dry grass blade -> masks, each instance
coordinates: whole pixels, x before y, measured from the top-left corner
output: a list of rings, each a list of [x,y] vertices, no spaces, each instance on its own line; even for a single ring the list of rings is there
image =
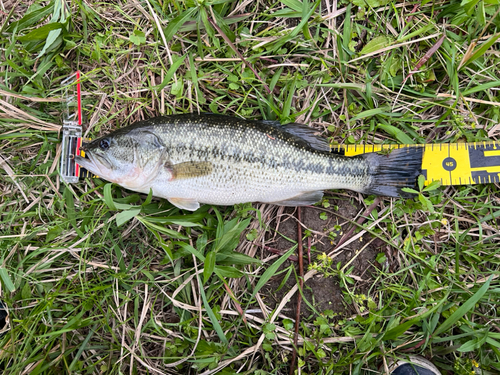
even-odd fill
[[[39,130],[46,131],[56,131],[58,132],[61,128],[61,126],[47,122],[41,120],[35,117],[15,106],[0,98],[0,118],[13,119],[26,121],[28,127]]]
[[[14,98],[40,103],[59,103],[64,101],[64,99],[58,98],[42,98],[25,96],[10,92],[0,89],[0,95],[1,95],[7,98],[11,97]]]
[[[4,158],[0,155],[0,168],[1,168],[7,173],[14,183],[18,188],[20,193],[28,204],[30,204],[30,202],[28,198],[24,192],[25,188],[21,187],[21,185],[17,182],[15,174],[11,167],[8,164]]]

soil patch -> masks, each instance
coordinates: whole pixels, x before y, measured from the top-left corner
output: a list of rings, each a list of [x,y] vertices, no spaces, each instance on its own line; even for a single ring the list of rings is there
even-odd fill
[[[330,206],[327,211],[313,207],[301,207],[301,213],[303,228],[303,232],[308,231],[309,235],[303,242],[304,256],[304,267],[305,273],[310,262],[314,264],[323,253],[328,254],[334,249],[342,234],[347,232],[351,224],[344,219],[354,220],[365,208],[352,200],[342,199],[330,200]],[[332,275],[328,277],[318,274],[305,283],[303,296],[308,303],[303,301],[301,307],[301,319],[308,319],[316,315],[310,305],[319,313],[331,309],[339,318],[346,317],[359,313],[350,299],[343,296],[346,289],[341,287],[339,276]],[[337,270],[336,265],[340,262],[341,267],[352,260],[351,264],[346,268],[354,267],[350,273],[355,283],[348,287],[356,294],[367,294],[372,284],[377,254],[382,251],[379,246],[384,243],[378,239],[366,245],[372,238],[369,234],[365,234],[349,245],[334,256],[332,268]],[[295,244],[289,240],[297,240],[297,222],[295,208],[286,208],[285,214],[275,220],[271,224],[271,229],[266,242],[269,247],[285,252]],[[287,272],[283,272],[270,280],[262,292],[267,298],[267,303],[270,308],[275,308],[282,300],[285,295],[296,283],[296,278],[293,272],[284,283]],[[285,315],[291,317],[295,317],[297,300],[296,293],[281,312]],[[298,272],[297,262],[287,261],[281,266],[280,271],[293,265]],[[310,256],[307,254],[310,247]]]

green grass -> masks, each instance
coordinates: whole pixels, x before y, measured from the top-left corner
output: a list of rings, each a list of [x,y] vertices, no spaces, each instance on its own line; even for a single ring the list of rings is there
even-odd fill
[[[60,139],[62,81],[77,69],[81,70],[87,135],[93,137],[132,122],[161,114],[207,111],[249,118],[309,123],[334,143],[444,143],[498,139],[500,112],[499,4],[488,0],[390,3],[385,0],[323,1],[180,1],[174,0],[104,1],[0,1],[0,263],[1,299],[9,308],[9,328],[0,339],[0,367],[3,374],[76,374],[211,373],[288,374],[291,361],[295,314],[278,303],[272,306],[265,287],[278,274],[295,283],[295,267],[284,260],[297,249],[293,237],[284,256],[267,252],[263,246],[273,246],[276,224],[284,212],[272,206],[203,207],[193,214],[180,211],[167,202],[128,192],[96,178],[70,186],[60,182],[57,168]],[[352,236],[365,234],[382,242],[372,276],[359,274],[347,264],[321,256],[304,278],[334,277],[344,293],[345,314],[317,311],[314,300],[304,300],[313,312],[301,318],[297,351],[300,373],[350,374],[383,372],[389,360],[412,352],[429,358],[446,374],[496,373],[500,372],[499,278],[499,185],[442,187],[423,193],[421,200],[384,200]],[[333,209],[341,200],[368,207],[374,199],[349,192],[329,192],[329,200],[314,211],[350,223],[358,219]],[[429,53],[444,34],[442,45],[433,53]],[[358,279],[370,279],[364,292]],[[295,287],[287,295],[294,300],[299,292]]]

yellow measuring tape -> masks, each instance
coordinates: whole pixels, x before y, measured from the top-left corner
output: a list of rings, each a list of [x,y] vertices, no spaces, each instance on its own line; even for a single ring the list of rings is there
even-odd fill
[[[422,164],[422,173],[426,178],[425,184],[427,185],[434,181],[440,181],[442,185],[458,185],[492,183],[500,182],[500,142],[491,141],[487,142],[462,143],[444,144],[428,144],[406,145],[388,144],[390,145],[340,145],[332,147],[332,151],[340,152],[348,156],[352,156],[372,152],[378,152],[398,148],[418,147],[424,149]]]

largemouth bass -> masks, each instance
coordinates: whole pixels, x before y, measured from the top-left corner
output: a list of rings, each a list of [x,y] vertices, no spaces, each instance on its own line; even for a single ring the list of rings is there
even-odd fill
[[[277,122],[267,121],[253,121],[213,114],[187,114],[153,118],[130,125],[93,141],[83,147],[87,158],[77,157],[77,163],[94,174],[128,189],[147,194],[151,189],[154,196],[165,198],[179,208],[194,211],[202,204],[229,205],[248,202],[263,202],[289,206],[308,205],[321,201],[325,189],[347,189],[366,194],[374,194],[395,197],[402,195],[401,187],[414,187],[416,179],[421,171],[422,149],[414,148],[397,149],[386,155],[373,153],[350,157],[330,152],[328,141],[316,136],[314,130],[302,124],[281,125]]]

